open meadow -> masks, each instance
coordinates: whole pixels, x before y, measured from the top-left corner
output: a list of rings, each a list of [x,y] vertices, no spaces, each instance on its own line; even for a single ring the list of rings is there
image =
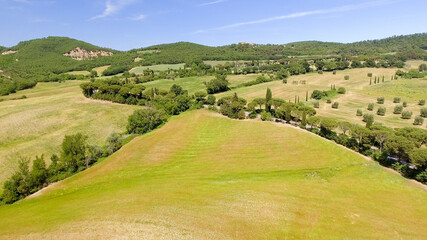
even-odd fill
[[[80,84],[84,81],[68,81],[61,83],[39,83],[35,88],[21,91],[1,98],[0,107],[0,180],[1,185],[17,166],[18,156],[29,157],[33,159],[37,155],[45,154],[47,161],[51,153],[58,153],[60,146],[65,135],[79,132],[88,135],[90,143],[102,145],[108,135],[114,131],[123,132],[127,123],[127,116],[139,107],[127,105],[121,105],[103,101],[98,101],[85,98],[81,93]],[[22,99],[23,94],[26,98]]]
[[[305,131],[286,125],[257,121],[235,121],[204,110],[196,110],[174,117],[163,127],[133,140],[113,155],[89,169],[45,189],[42,193],[13,204],[0,207],[0,239],[51,239],[59,237],[65,239],[110,239],[127,237],[137,239],[325,239],[427,239],[427,212],[425,187],[410,181],[357,154]]]
[[[184,68],[185,63],[180,63],[182,64],[164,64],[148,66],[142,66],[133,68],[128,72],[138,74],[143,74],[143,71],[147,69],[149,69],[155,71],[165,71],[169,69],[173,69],[178,70],[176,69]]]

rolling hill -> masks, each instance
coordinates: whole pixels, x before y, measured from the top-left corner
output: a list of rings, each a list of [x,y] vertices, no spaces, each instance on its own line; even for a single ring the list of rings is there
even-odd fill
[[[175,117],[162,128],[135,139],[104,161],[85,171],[46,189],[42,193],[14,204],[0,207],[0,239],[15,239],[19,238],[40,239],[60,238],[67,239],[94,239],[117,238],[153,239],[165,238],[180,239],[364,239],[426,239],[427,194],[424,188],[382,168],[376,163],[368,160],[331,142],[293,127],[266,122],[238,121],[228,119],[204,110],[196,110]]]

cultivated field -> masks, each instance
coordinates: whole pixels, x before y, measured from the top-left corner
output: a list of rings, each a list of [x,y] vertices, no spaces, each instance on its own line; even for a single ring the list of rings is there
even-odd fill
[[[271,88],[274,98],[279,98],[289,101],[294,102],[295,96],[299,96],[300,101],[305,101],[307,90],[310,96],[313,90],[329,90],[332,84],[337,87],[346,87],[347,93],[342,95],[338,95],[331,101],[340,103],[339,109],[334,109],[324,101],[320,101],[320,109],[317,109],[318,115],[323,116],[331,117],[356,123],[363,124],[361,117],[356,117],[356,110],[360,108],[367,112],[366,108],[369,103],[376,103],[377,97],[385,97],[385,103],[384,105],[387,109],[386,115],[382,117],[376,115],[376,121],[392,127],[398,127],[413,126],[414,117],[419,114],[421,108],[417,104],[420,99],[427,99],[427,80],[413,79],[400,79],[396,81],[391,81],[391,77],[398,69],[368,68],[350,69],[338,72],[335,76],[330,72],[325,72],[324,74],[312,73],[304,75],[292,76],[288,79],[288,84],[283,84],[282,81],[275,81],[237,89],[215,95],[218,98],[231,95],[235,92],[240,96],[250,101],[259,97],[265,97],[266,89]],[[408,101],[408,107],[404,110],[409,110],[413,112],[412,120],[402,120],[399,115],[392,114],[394,108],[393,97],[401,97],[401,102]],[[383,83],[369,85],[370,79],[366,74],[373,73],[373,78],[376,76],[380,77],[385,76],[385,82]],[[379,104],[376,104],[374,111],[369,113],[376,113]],[[351,76],[349,80],[344,80],[345,75]],[[306,84],[301,84],[301,81],[306,81]],[[299,83],[293,84],[294,81]]]
[[[166,64],[147,66],[145,66],[135,67],[128,72],[138,74],[143,74],[143,71],[147,69],[149,69],[155,71],[165,71],[169,69],[177,69],[184,68],[185,63],[180,63],[182,64]]]
[[[128,117],[137,106],[122,105],[87,99],[82,95],[80,87],[81,81],[68,81],[63,83],[39,83],[35,88],[23,91],[3,97],[4,101],[0,102],[0,185],[15,169],[18,155],[33,157],[43,154],[49,158],[51,153],[58,153],[62,140],[66,134],[84,133],[89,136],[89,143],[102,144],[108,135],[114,131],[124,132]],[[24,94],[27,99],[9,100],[19,98]]]
[[[38,196],[14,204],[0,207],[0,239],[16,239],[20,238],[43,239],[61,238],[66,239],[108,239],[123,238],[146,239],[361,239],[427,239],[427,196],[425,188],[383,168],[377,164],[322,138],[293,127],[266,122],[242,121],[231,120],[204,110],[186,112],[176,117],[160,129],[135,139],[109,158],[89,169],[51,187]]]
[[[97,72],[98,76],[101,76],[104,70],[105,71],[108,67],[109,69],[110,65],[105,65],[107,66],[103,66],[92,69],[92,70]]]

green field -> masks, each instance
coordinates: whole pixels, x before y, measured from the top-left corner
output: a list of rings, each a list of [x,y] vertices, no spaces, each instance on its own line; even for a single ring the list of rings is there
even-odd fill
[[[145,66],[135,67],[128,72],[138,74],[143,74],[143,71],[147,69],[149,69],[155,71],[165,71],[169,69],[176,69],[184,68],[185,63],[180,63],[182,64],[164,64],[148,66]]]
[[[68,72],[68,74],[75,75],[88,75],[91,73],[87,71],[71,71],[73,72]]]
[[[168,79],[163,79],[150,82],[143,84],[148,88],[157,88],[167,90],[169,90],[172,85],[177,84],[184,88],[182,89],[188,90],[190,94],[192,94],[198,91],[206,91],[206,86],[203,84],[214,78],[213,76],[203,76],[201,77],[193,77],[179,78],[174,80]],[[234,75],[228,76],[229,83],[230,83],[229,87],[235,87],[242,83],[251,81],[256,79],[256,77],[260,75],[254,74],[247,75]]]
[[[109,158],[87,170],[46,189],[39,195],[13,204],[0,207],[0,239],[57,239],[114,239],[123,237],[137,239],[369,239],[427,239],[427,193],[425,187],[405,179],[362,157],[331,142],[299,129],[288,126],[265,122],[231,120],[205,110],[198,110],[185,113],[173,119],[162,128],[135,139]]]
[[[107,136],[114,131],[124,132],[128,117],[137,106],[122,105],[88,99],[83,96],[79,86],[83,81],[67,81],[63,83],[39,83],[35,88],[23,91],[3,97],[4,101],[0,102],[0,185],[12,172],[16,168],[18,155],[32,157],[43,154],[49,158],[51,153],[58,153],[62,140],[66,134],[73,134],[80,132],[88,135],[90,143],[102,144]],[[26,95],[26,99],[11,100],[22,96]]]

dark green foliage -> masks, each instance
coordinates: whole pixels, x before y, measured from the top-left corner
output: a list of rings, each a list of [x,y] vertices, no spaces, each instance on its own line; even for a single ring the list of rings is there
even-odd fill
[[[272,93],[270,88],[267,88],[266,95],[265,103],[266,107],[266,109],[269,113],[271,110],[272,101],[271,103],[272,97]]]
[[[338,102],[334,102],[332,105],[332,108],[337,109],[338,109],[339,105],[339,103]]]
[[[418,105],[423,106],[425,105],[425,99],[421,99],[420,101],[419,99]]]
[[[401,99],[400,97],[394,97],[393,102],[394,103],[400,103]]]
[[[372,111],[373,111],[374,107],[374,103],[369,103],[371,104],[368,104],[367,110]]]
[[[31,193],[33,193],[39,190],[46,184],[47,184],[48,173],[44,159],[43,155],[40,157],[36,156],[36,158],[33,162],[32,169],[30,173],[30,183]]]
[[[122,137],[119,133],[113,132],[107,137],[104,147],[104,155],[106,156],[110,155],[118,150],[122,147],[123,143]],[[99,150],[95,147],[92,147],[92,154],[96,156],[98,151],[96,150]]]
[[[426,107],[422,107],[424,108],[421,108],[420,112],[420,116],[424,118],[427,118],[427,108]]]
[[[238,85],[237,87],[244,87],[251,86],[267,82],[269,82],[273,81],[273,79],[265,77],[266,76],[258,76],[255,80],[243,83]]]
[[[422,125],[424,122],[424,118],[420,116],[416,116],[414,120],[413,126],[414,125]]]
[[[87,142],[88,137],[80,133],[76,133],[78,134],[65,136],[65,137],[62,143],[61,161],[60,164],[68,171],[73,173],[86,167],[86,163],[85,160],[87,148],[88,147]]]
[[[386,108],[384,107],[379,107],[377,111],[377,115],[382,116],[384,116],[386,112]]]
[[[372,114],[364,114],[363,117],[363,121],[366,122],[366,128],[370,128],[374,122],[374,115]]]
[[[222,98],[218,100],[218,106],[220,106],[220,112],[224,115],[234,119],[244,119],[245,115],[244,108],[246,104],[247,103],[245,99],[241,98],[238,97],[236,93],[232,96]]]
[[[140,110],[136,110],[133,114],[129,116],[128,121],[127,129],[128,133],[135,134],[143,134],[157,128],[159,126],[165,122],[166,122],[167,118],[166,114],[161,110],[160,110],[153,108],[148,108]]]
[[[344,80],[349,80],[350,78],[350,76],[349,75],[345,75],[344,78]]]
[[[261,113],[261,120],[264,121],[272,121],[273,119],[273,117],[270,112],[264,111],[262,112]]]
[[[368,73],[367,75],[368,77],[372,77],[372,73]]]
[[[363,114],[363,113],[362,109],[357,109],[356,116],[362,116]]]
[[[286,121],[286,122],[290,122],[292,119],[292,112],[295,111],[296,105],[292,103],[285,102],[281,107],[277,109],[276,113],[277,117],[282,119]]]
[[[318,90],[314,90],[312,94],[311,93],[311,98],[319,100],[322,99],[323,95],[324,96],[322,91]]]
[[[216,101],[216,97],[213,95],[208,95],[206,100],[206,104],[211,105],[215,105]]]
[[[405,100],[402,104],[403,107],[407,107],[407,105],[408,105],[406,101]]]
[[[377,103],[380,104],[384,104],[385,100],[384,97],[380,97],[378,98],[377,99]]]
[[[408,111],[403,111],[402,114],[402,119],[410,119],[412,116],[412,112]]]
[[[402,105],[399,105],[395,106],[393,113],[396,114],[401,114],[403,110],[403,106]]]
[[[337,91],[339,94],[345,94],[346,93],[346,89],[343,87],[339,87]]]
[[[226,75],[217,75],[216,77],[207,83],[206,82],[207,92],[209,94],[213,94],[226,91],[229,90],[228,84],[229,84],[228,80],[226,79]]]
[[[197,102],[204,104],[206,102],[206,98],[207,94],[205,91],[199,91],[194,94],[194,95],[196,99],[196,103]]]

